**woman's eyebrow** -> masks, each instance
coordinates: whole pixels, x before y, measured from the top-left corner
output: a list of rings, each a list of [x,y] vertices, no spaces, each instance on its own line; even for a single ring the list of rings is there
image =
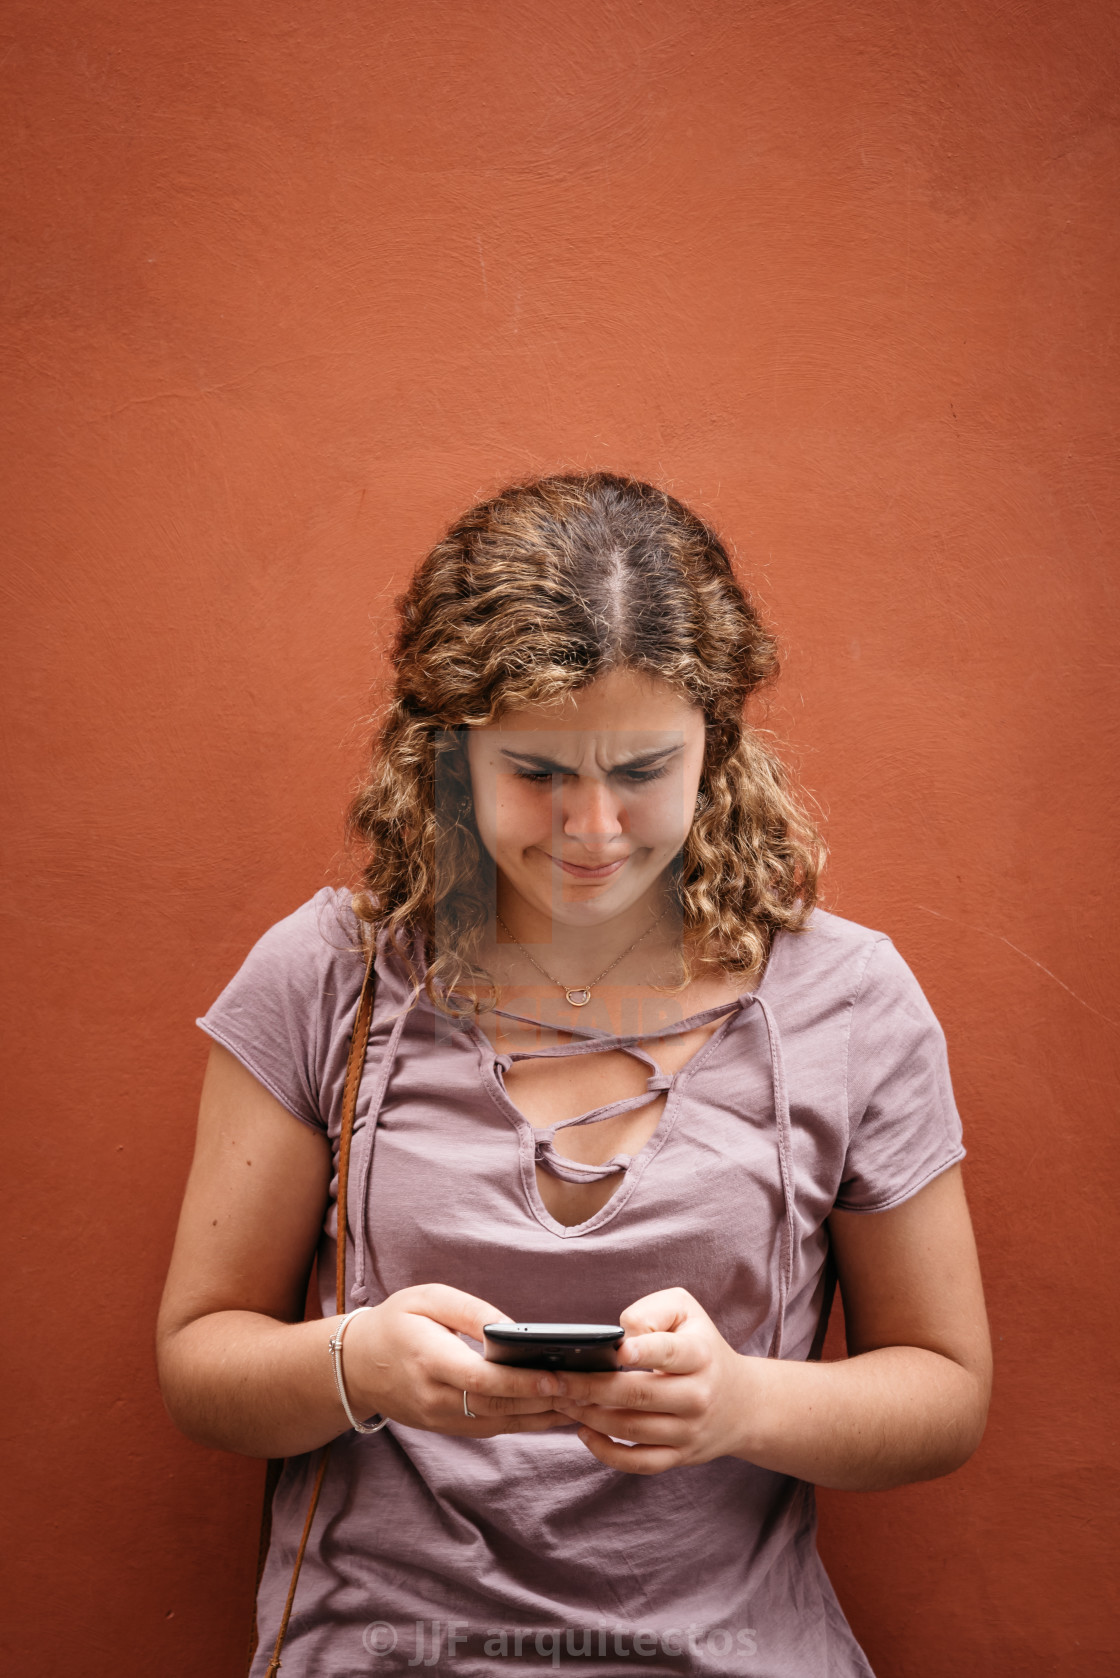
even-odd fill
[[[562,764],[546,756],[515,751],[509,748],[500,748],[500,755],[513,761],[531,766],[542,771],[546,770],[556,773],[574,773],[572,766]],[[674,745],[619,759],[611,768],[645,768],[666,759],[683,750],[683,741]]]
[[[519,752],[506,748],[500,748],[500,755],[515,762],[531,766],[541,770],[548,770],[558,773],[573,773],[571,766],[561,764],[547,757],[534,754]]]

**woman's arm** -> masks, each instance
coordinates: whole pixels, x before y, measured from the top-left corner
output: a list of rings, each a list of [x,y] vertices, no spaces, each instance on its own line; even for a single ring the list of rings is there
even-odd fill
[[[959,1468],[976,1450],[985,1428],[992,1380],[992,1353],[975,1243],[959,1163],[942,1174],[902,1205],[882,1213],[832,1212],[829,1225],[844,1308],[848,1360],[822,1364],[773,1361],[765,1398],[752,1419],[747,1447],[738,1453],[762,1465],[832,1488],[874,1490],[935,1478]]]
[[[698,1304],[683,1290],[668,1290],[635,1303],[620,1319],[629,1332],[620,1359],[656,1370],[652,1378],[635,1371],[623,1376],[563,1377],[565,1395],[556,1401],[589,1428],[584,1443],[608,1465],[643,1474],[727,1454],[825,1486],[853,1490],[884,1489],[949,1473],[967,1461],[983,1435],[991,1384],[991,1350],[975,1245],[959,1165],[943,1173],[901,1206],[883,1213],[833,1213],[829,1221],[845,1312],[849,1360],[824,1364],[741,1356],[728,1346]],[[635,1441],[637,1448],[615,1445],[608,1436]]]
[[[327,1203],[332,1166],[328,1140],[294,1118],[227,1050],[213,1046],[204,1083],[196,1149],[158,1323],[156,1356],[167,1411],[186,1435],[205,1445],[259,1457],[296,1455],[316,1448],[349,1428],[334,1384],[328,1344],[341,1318],[302,1322],[306,1289]],[[555,1414],[535,1374],[487,1363],[458,1337],[460,1330],[481,1341],[483,1323],[503,1318],[502,1310],[452,1288],[434,1284],[402,1290],[354,1320],[346,1334],[344,1362],[350,1404],[360,1418],[379,1411],[409,1425],[476,1437],[569,1424],[569,1417]],[[461,1393],[468,1387],[477,1421],[464,1416]]]
[[[165,1404],[175,1424],[198,1443],[257,1456],[297,1454],[324,1442],[347,1426],[334,1386],[327,1347],[336,1319],[303,1323],[306,1289],[327,1202],[331,1165],[328,1140],[294,1118],[229,1052],[216,1045],[211,1050],[202,1092],[196,1148],[157,1326],[157,1362]]]

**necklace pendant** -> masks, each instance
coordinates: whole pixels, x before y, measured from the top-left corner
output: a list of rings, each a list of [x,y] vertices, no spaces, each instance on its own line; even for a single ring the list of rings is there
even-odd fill
[[[566,991],[566,998],[569,1004],[576,1008],[580,1008],[590,1003],[591,999],[591,989],[587,987],[575,987]]]

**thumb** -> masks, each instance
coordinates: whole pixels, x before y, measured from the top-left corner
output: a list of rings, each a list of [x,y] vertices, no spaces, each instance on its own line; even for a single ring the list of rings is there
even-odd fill
[[[424,1316],[456,1332],[466,1334],[478,1342],[483,1342],[485,1324],[513,1321],[507,1314],[480,1298],[448,1285],[433,1283],[407,1289],[398,1297],[404,1308],[415,1314]]]
[[[679,1332],[688,1322],[705,1315],[695,1299],[684,1289],[672,1288],[647,1295],[622,1312],[619,1321],[626,1331],[626,1338],[618,1355],[622,1366],[681,1372],[692,1367],[695,1350]]]
[[[695,1299],[683,1288],[668,1288],[646,1295],[620,1313],[619,1322],[629,1336],[662,1331],[670,1332],[681,1326],[691,1316],[702,1311]]]

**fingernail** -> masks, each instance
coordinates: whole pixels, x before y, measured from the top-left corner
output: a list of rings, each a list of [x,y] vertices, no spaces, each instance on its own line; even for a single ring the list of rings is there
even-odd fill
[[[547,1396],[556,1395],[563,1390],[561,1383],[554,1376],[546,1375],[538,1382],[538,1390],[541,1395]]]

